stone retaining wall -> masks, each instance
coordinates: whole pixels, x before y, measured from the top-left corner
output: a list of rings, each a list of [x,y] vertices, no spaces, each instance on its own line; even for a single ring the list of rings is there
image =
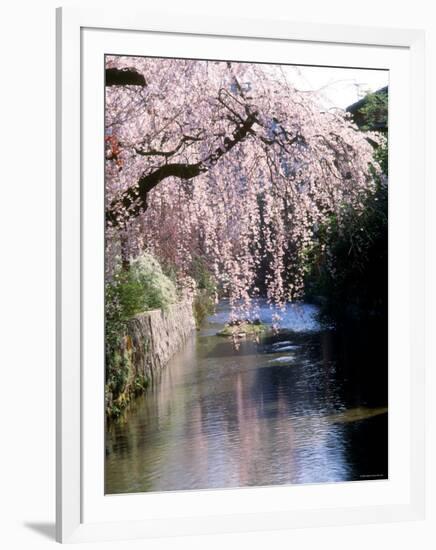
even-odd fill
[[[133,360],[137,371],[146,377],[151,377],[167,364],[169,360],[176,352],[180,350],[186,341],[192,334],[195,328],[195,323],[190,302],[172,305],[167,311],[155,310],[138,315],[129,322],[128,333],[131,337],[133,349]]]
[[[180,350],[196,329],[191,303],[185,302],[169,306],[168,310],[154,310],[138,314],[128,322],[126,333],[123,338],[122,348],[119,353],[123,358],[120,365],[124,382],[122,388],[114,396],[106,387],[106,410],[109,417],[117,415],[130,401],[133,396],[142,392],[176,352]]]

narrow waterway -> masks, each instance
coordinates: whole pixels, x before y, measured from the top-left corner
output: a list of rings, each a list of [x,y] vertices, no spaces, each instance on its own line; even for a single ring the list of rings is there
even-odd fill
[[[321,328],[316,321],[316,307],[308,304],[289,305],[283,317],[279,334],[268,332],[258,341],[244,340],[237,351],[228,339],[216,335],[227,319],[228,307],[224,302],[181,352],[172,359],[152,388],[136,400],[123,418],[107,426],[105,485],[106,494],[306,483],[314,483],[387,478],[387,357],[365,331],[344,335],[334,330]],[[265,304],[260,304],[260,316],[263,322],[271,323],[271,313]]]

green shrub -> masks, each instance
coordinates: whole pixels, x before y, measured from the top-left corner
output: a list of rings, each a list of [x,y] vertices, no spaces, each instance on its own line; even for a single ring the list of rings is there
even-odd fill
[[[197,330],[200,326],[205,318],[213,313],[215,308],[215,301],[214,296],[209,293],[203,289],[198,291],[195,295],[193,303],[193,312]]]
[[[380,143],[371,142],[374,148],[374,158],[382,168],[383,176],[374,175],[377,186],[376,192],[368,196],[364,202],[364,211],[360,214],[352,210],[345,211],[340,224],[334,214],[328,222],[318,229],[318,244],[311,249],[307,256],[308,270],[306,280],[306,290],[309,295],[323,298],[322,303],[322,310],[325,316],[342,323],[357,319],[360,323],[366,319],[380,321],[380,326],[387,326],[388,272],[388,142],[386,138]],[[378,131],[387,138],[388,130],[388,92],[386,88],[376,92],[367,94],[357,109],[349,108],[358,127],[362,130]]]
[[[204,258],[200,256],[193,257],[191,268],[191,276],[195,281],[198,289],[207,291],[208,294],[213,295],[216,293],[216,283],[214,278],[208,267],[206,262]]]
[[[193,303],[193,312],[197,328],[199,328],[205,318],[213,313],[215,308],[215,301],[217,293],[217,286],[214,278],[208,267],[204,258],[198,256],[193,258],[191,269],[191,276],[195,281],[197,289]]]
[[[142,289],[142,310],[159,309],[165,309],[171,304],[177,302],[177,293],[175,284],[169,277],[164,274],[158,261],[151,255],[146,252],[131,261],[129,273],[133,283]]]
[[[129,398],[125,391],[131,374],[132,362],[131,352],[126,344],[126,327],[128,320],[138,313],[153,309],[164,309],[178,300],[175,284],[163,273],[160,265],[156,259],[148,253],[145,253],[133,260],[127,270],[119,268],[115,273],[113,279],[106,283],[105,292],[105,324],[106,382],[106,403],[108,416],[117,417]],[[134,392],[138,393],[143,390],[148,381],[137,379],[134,383]]]
[[[306,279],[306,289],[309,295],[323,297],[323,312],[334,320],[355,318],[387,318],[388,241],[388,222],[387,215],[388,191],[385,185],[379,184],[376,193],[366,198],[364,211],[360,216],[353,211],[349,211],[339,226],[335,216],[324,226],[319,229],[319,244],[312,249],[309,261],[311,268]]]

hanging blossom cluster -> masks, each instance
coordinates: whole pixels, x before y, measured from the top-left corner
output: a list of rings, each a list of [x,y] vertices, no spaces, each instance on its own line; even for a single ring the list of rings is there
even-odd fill
[[[106,205],[108,277],[120,258],[127,260],[146,250],[177,270],[182,280],[189,280],[193,261],[201,256],[214,276],[223,294],[228,296],[235,317],[252,313],[252,298],[263,292],[271,303],[280,307],[301,295],[303,289],[304,259],[316,239],[317,230],[333,213],[340,223],[348,209],[362,210],[365,199],[375,188],[374,178],[380,173],[370,141],[379,143],[382,138],[376,134],[360,132],[345,112],[321,110],[313,94],[301,93],[293,87],[284,67],[246,63],[108,56],[105,67],[122,75],[130,71],[141,76],[142,84],[112,85],[106,87]]]

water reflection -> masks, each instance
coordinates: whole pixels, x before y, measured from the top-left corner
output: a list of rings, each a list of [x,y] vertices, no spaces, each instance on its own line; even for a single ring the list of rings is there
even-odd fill
[[[278,335],[264,337],[260,343],[245,340],[236,352],[228,340],[215,336],[225,319],[224,308],[211,318],[209,323],[168,365],[157,384],[144,396],[136,400],[123,421],[111,424],[107,430],[106,493],[135,492],[340,481],[387,476],[387,435],[386,392],[382,390],[374,403],[374,391],[367,392],[368,385],[358,383],[361,378],[360,366],[344,363],[339,355],[334,332],[320,330],[316,323],[313,306],[291,307],[286,312],[284,328]],[[260,308],[264,319],[268,308]]]

